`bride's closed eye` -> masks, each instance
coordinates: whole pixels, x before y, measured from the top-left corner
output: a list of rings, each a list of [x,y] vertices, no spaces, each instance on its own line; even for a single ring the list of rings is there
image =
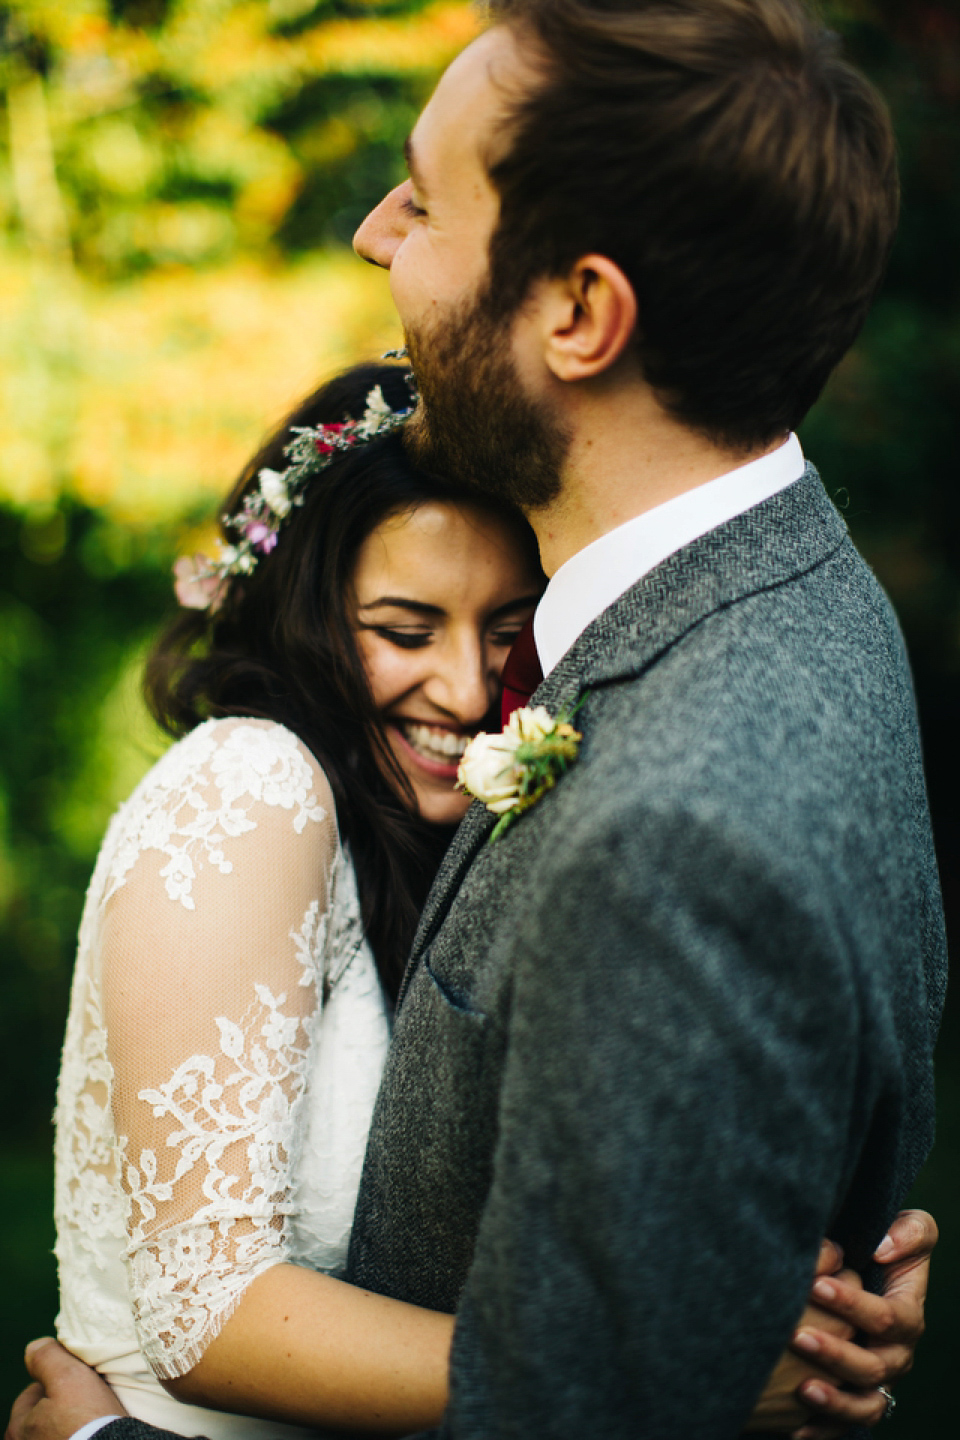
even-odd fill
[[[371,630],[376,634],[399,648],[407,650],[422,648],[429,644],[434,637],[433,630],[411,629],[371,625],[360,625],[361,629]]]
[[[490,640],[494,645],[511,648],[519,637],[522,627],[518,625],[499,627],[490,635]]]
[[[358,627],[363,630],[368,630],[401,649],[410,650],[424,648],[435,639],[435,630],[429,629],[362,624]],[[522,627],[518,624],[506,626],[499,626],[489,634],[490,643],[501,648],[511,648],[519,636]]]

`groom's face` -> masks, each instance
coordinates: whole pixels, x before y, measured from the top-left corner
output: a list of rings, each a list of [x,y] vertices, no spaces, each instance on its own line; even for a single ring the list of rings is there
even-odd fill
[[[529,509],[554,499],[566,442],[565,431],[517,361],[519,328],[528,323],[523,312],[504,320],[489,303],[489,243],[499,216],[499,201],[486,165],[508,141],[504,126],[508,105],[536,79],[509,29],[501,26],[487,31],[452,62],[419,119],[406,148],[410,178],[387,195],[361,225],[354,242],[359,255],[390,270],[390,283],[421,393],[421,405],[405,431],[408,444],[418,462]]]
[[[406,144],[410,178],[390,192],[358,229],[353,243],[361,257],[389,269],[392,293],[405,331],[416,333],[435,325],[437,316],[472,300],[485,286],[488,269],[488,244],[498,217],[499,202],[483,161],[496,141],[505,98],[516,92],[518,63],[515,44],[509,30],[496,26],[465,49],[445,72]]]

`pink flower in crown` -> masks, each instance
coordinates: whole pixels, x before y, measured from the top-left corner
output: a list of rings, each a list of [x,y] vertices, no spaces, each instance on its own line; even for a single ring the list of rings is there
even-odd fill
[[[222,597],[226,582],[224,577],[210,573],[211,562],[207,556],[199,554],[190,557],[184,556],[178,559],[173,568],[175,579],[175,592],[181,607],[193,609],[216,609]]]
[[[263,555],[267,555],[276,547],[278,539],[277,531],[261,519],[253,517],[245,524],[243,533],[251,545]]]

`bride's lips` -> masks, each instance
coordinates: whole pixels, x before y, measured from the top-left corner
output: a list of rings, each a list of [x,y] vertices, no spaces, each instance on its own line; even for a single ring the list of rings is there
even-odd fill
[[[456,780],[460,759],[464,750],[472,737],[468,733],[415,721],[390,719],[387,723],[398,749],[419,768],[432,777],[451,783]]]

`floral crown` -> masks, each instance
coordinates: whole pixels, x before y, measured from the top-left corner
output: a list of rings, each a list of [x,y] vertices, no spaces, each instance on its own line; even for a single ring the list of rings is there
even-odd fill
[[[368,392],[363,418],[313,427],[292,427],[293,440],[283,449],[292,462],[282,473],[265,467],[259,471],[256,486],[245,495],[240,512],[221,516],[224,526],[238,537],[233,544],[220,543],[217,555],[182,557],[174,564],[175,588],[178,601],[184,608],[216,610],[222,601],[231,576],[252,574],[260,558],[276,549],[280,529],[297,507],[303,506],[307,481],[330,465],[338,452],[349,450],[401,428],[414,410],[417,397],[412,371],[406,377],[411,396],[409,407],[394,411],[386,401],[379,384]],[[404,352],[389,352],[389,358],[400,358]]]

